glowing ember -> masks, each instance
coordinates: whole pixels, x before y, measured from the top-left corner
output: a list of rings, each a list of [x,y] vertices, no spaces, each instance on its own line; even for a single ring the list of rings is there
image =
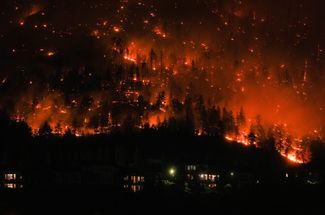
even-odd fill
[[[236,135],[232,134],[234,135],[225,135],[225,140],[229,141],[230,142],[235,142],[241,144],[245,146],[254,145],[256,145],[256,142],[251,142],[248,137],[248,135],[244,132],[240,132],[240,134]]]
[[[161,28],[157,26],[157,27],[154,28],[153,31],[155,34],[163,38],[166,38],[167,36],[168,35],[164,32],[163,32]]]
[[[47,54],[48,57],[51,57],[55,55],[55,52],[51,51],[48,51]]]
[[[281,155],[285,157],[292,162],[302,164],[305,162],[297,158],[295,154],[290,154],[286,155],[281,153]]]
[[[129,120],[133,127],[142,129],[147,122],[153,128],[170,119],[190,122],[195,135],[224,136],[224,140],[248,146],[262,147],[265,140],[274,139],[274,146],[280,154],[295,163],[308,163],[311,158],[309,150],[312,138],[323,140],[324,134],[324,70],[324,44],[322,37],[310,37],[320,32],[312,28],[320,19],[312,13],[307,13],[309,1],[302,4],[290,1],[300,13],[289,18],[278,13],[279,7],[261,7],[257,5],[267,5],[267,1],[256,5],[250,1],[189,1],[183,6],[176,1],[103,1],[99,4],[84,3],[72,8],[44,2],[14,5],[15,15],[3,14],[3,18],[7,17],[8,26],[2,21],[5,31],[0,34],[1,40],[9,40],[3,47],[4,56],[10,58],[1,65],[0,86],[7,94],[1,96],[1,105],[17,120],[25,120],[35,132],[47,122],[55,134],[62,134],[69,129],[78,136],[90,134],[105,133]],[[53,19],[60,9],[69,18],[69,12],[90,12],[85,16],[70,19]],[[11,40],[10,35],[16,35],[18,29],[25,37]],[[245,111],[245,118],[239,111],[242,106]],[[184,8],[192,8],[191,13],[185,13]],[[281,8],[290,8],[285,3],[281,2]],[[12,85],[21,76],[18,86]],[[213,107],[226,108],[217,111]],[[294,15],[297,10],[290,9]],[[108,112],[112,115],[108,121]],[[162,8],[172,8],[170,11]],[[129,114],[131,119],[125,117]]]
[[[290,134],[287,129],[287,125],[286,124],[280,125],[282,124],[277,124],[274,126],[273,133],[274,131],[275,144],[276,148],[283,157],[285,157],[292,162],[301,164],[304,163],[308,163],[310,160],[310,153],[307,139],[305,140],[298,138],[293,138]]]
[[[226,140],[231,142],[235,141],[233,138],[227,135],[225,137]]]
[[[135,62],[136,62],[136,59],[133,58],[129,56],[124,56],[124,59],[128,61]]]
[[[120,27],[114,26],[113,28],[114,32],[119,33],[121,31]]]

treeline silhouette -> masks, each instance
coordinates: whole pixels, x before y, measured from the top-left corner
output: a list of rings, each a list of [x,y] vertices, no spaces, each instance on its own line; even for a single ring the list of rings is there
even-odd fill
[[[204,163],[216,165],[223,169],[234,169],[252,172],[267,176],[278,175],[274,173],[284,171],[284,168],[294,166],[279,155],[275,148],[273,139],[264,140],[262,148],[252,145],[248,147],[239,144],[226,142],[222,134],[217,132],[212,135],[197,136],[193,131],[192,124],[187,121],[178,121],[174,119],[161,123],[158,127],[145,127],[140,132],[125,128],[110,134],[100,134],[91,136],[77,137],[70,132],[62,136],[53,135],[51,128],[46,124],[40,128],[38,136],[32,135],[31,128],[24,122],[18,122],[10,119],[9,115],[2,111],[0,115],[0,125],[2,129],[0,160],[3,166],[14,167],[20,169],[54,168],[58,167],[67,169],[86,164],[107,164],[122,168],[129,166],[146,166],[146,160],[159,160],[163,163],[168,164]],[[325,145],[320,141],[312,144],[312,159],[310,163],[298,166],[323,172],[325,161]]]

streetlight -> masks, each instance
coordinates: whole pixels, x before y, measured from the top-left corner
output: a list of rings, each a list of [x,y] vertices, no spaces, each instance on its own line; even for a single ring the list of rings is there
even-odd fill
[[[170,168],[168,172],[171,177],[174,177],[176,173],[176,169],[174,168]]]

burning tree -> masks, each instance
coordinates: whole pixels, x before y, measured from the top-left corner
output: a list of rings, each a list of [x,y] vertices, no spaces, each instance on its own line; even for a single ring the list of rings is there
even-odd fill
[[[305,138],[303,139],[291,136],[290,134],[286,125],[287,124],[275,124],[273,130],[273,135],[274,137],[276,150],[283,156],[290,160],[291,161],[297,163],[306,163],[310,161],[310,155],[311,157],[310,148],[310,142],[309,138]]]

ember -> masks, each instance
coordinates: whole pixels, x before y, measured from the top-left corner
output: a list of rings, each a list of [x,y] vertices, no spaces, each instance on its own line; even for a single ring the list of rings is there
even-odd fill
[[[36,136],[41,127],[48,124],[55,135],[62,135],[69,131],[77,136],[107,134],[120,129],[135,131],[151,128],[180,126],[198,136],[219,136],[230,142],[235,142],[247,146],[262,147],[267,140],[274,139],[276,150],[283,156],[296,163],[308,163],[311,159],[310,147],[313,140],[324,140],[324,80],[324,38],[311,36],[323,33],[319,17],[311,8],[312,3],[281,3],[281,11],[294,11],[300,8],[293,18],[279,12],[278,8],[265,1],[262,6],[251,1],[198,1],[190,1],[184,5],[179,1],[114,1],[85,3],[57,4],[52,3],[24,4],[15,3],[13,7],[15,15],[9,17],[3,11],[3,29],[12,29],[0,34],[1,39],[9,41],[1,45],[4,55],[0,78],[2,94],[0,104],[16,121],[26,121]],[[56,18],[52,14],[65,14]],[[22,36],[17,39],[17,32]]]

